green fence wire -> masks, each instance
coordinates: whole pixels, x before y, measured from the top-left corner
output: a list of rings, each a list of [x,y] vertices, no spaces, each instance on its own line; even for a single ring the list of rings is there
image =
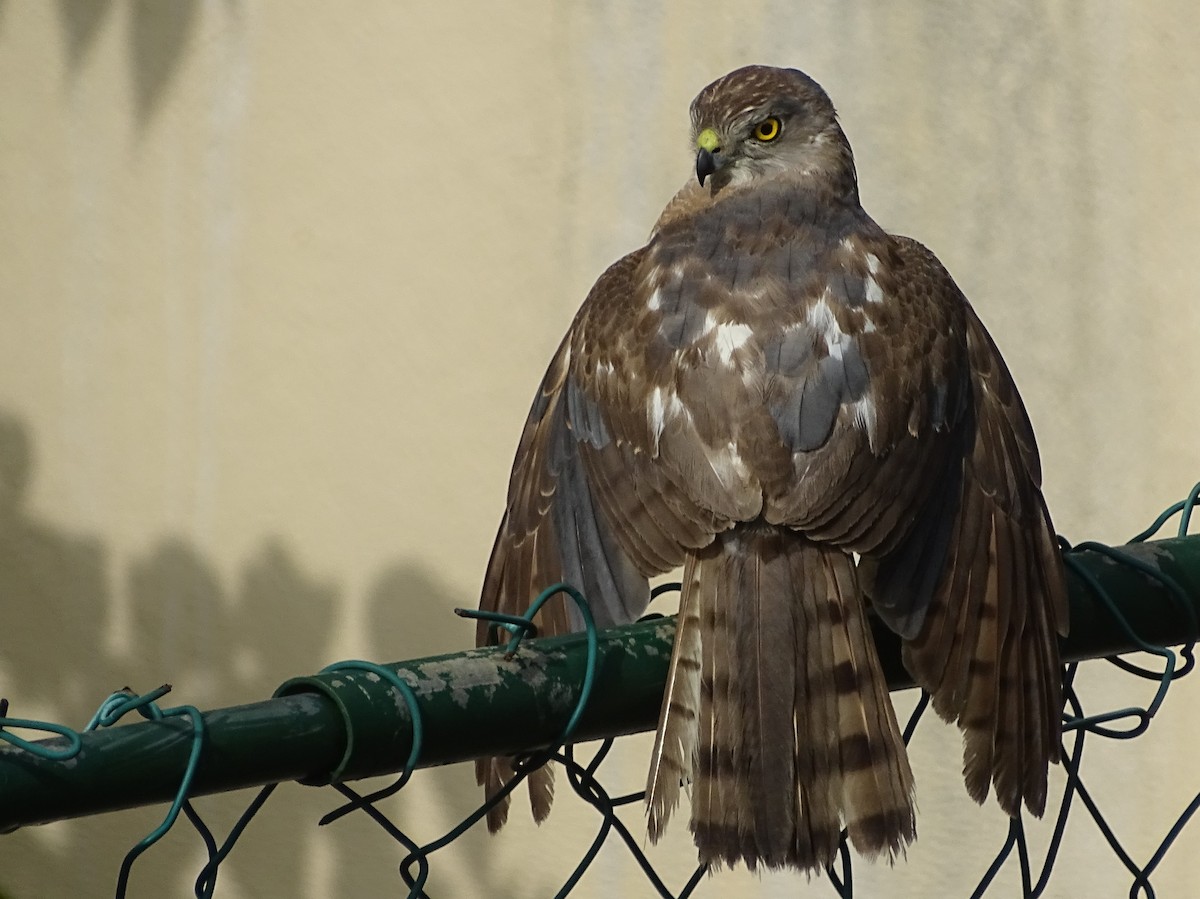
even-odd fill
[[[0,699],[0,833],[31,824],[160,802],[171,803],[161,825],[130,849],[116,874],[115,896],[124,897],[133,863],[175,824],[181,812],[199,835],[208,856],[193,889],[197,898],[214,896],[220,867],[280,781],[330,784],[347,801],[320,819],[323,825],[351,813],[366,814],[397,842],[404,853],[398,872],[412,897],[424,897],[433,856],[484,818],[491,803],[482,805],[441,837],[423,844],[394,824],[376,804],[401,790],[419,767],[498,754],[517,754],[517,775],[501,794],[506,797],[532,769],[552,759],[565,767],[570,787],[599,815],[598,833],[556,896],[570,894],[607,841],[620,840],[660,898],[681,899],[692,895],[707,871],[700,865],[675,892],[664,882],[641,849],[641,838],[620,819],[617,809],[642,802],[643,792],[611,797],[599,774],[616,737],[655,726],[673,634],[673,620],[661,618],[598,633],[583,596],[568,586],[558,584],[543,593],[523,616],[485,616],[512,634],[507,646],[388,665],[351,660],[285,683],[270,701],[204,713],[190,706],[160,708],[169,685],[138,696],[126,690],[109,696],[81,733],[54,723],[8,717],[8,702]],[[1134,862],[1083,782],[1081,763],[1085,742],[1094,739],[1133,739],[1147,731],[1173,683],[1194,669],[1194,642],[1200,634],[1200,536],[1187,536],[1199,485],[1123,548],[1091,543],[1063,547],[1071,591],[1071,635],[1063,644],[1065,701],[1062,754],[1068,782],[1054,816],[1055,826],[1037,861],[1019,816],[970,896],[985,897],[1006,864],[1018,864],[1024,897],[1042,896],[1050,882],[1068,819],[1081,807],[1131,876],[1130,899],[1155,898],[1151,877],[1200,806],[1200,793],[1183,808],[1145,864]],[[1099,658],[1156,686],[1145,707],[1086,711],[1074,684],[1080,661]],[[266,784],[220,843],[189,802],[192,796]],[[583,634],[524,642],[538,607],[560,591],[578,606],[588,624]],[[894,635],[878,626],[875,635],[891,689],[911,687]],[[843,833],[838,864],[826,872],[834,895],[854,896],[853,861]],[[362,796],[346,782],[396,770],[399,759],[407,759],[397,779],[386,788]],[[907,743],[926,714],[929,697],[922,694],[903,731]],[[587,762],[577,761],[572,743],[600,739],[603,743]],[[21,739],[7,728],[36,729],[59,736],[39,741]],[[1180,517],[1176,538],[1150,541],[1176,514]],[[107,730],[109,725],[135,711],[146,723]],[[1149,669],[1121,656],[1131,652],[1147,653],[1157,662]]]

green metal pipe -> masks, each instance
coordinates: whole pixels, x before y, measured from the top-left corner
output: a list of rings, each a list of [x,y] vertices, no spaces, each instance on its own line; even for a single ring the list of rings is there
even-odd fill
[[[205,713],[206,739],[191,795],[201,795],[290,780],[318,784],[392,773],[402,769],[411,749],[412,729],[409,707],[394,687],[370,672],[343,671],[293,679],[282,685],[274,699]],[[576,704],[588,659],[584,635],[524,641],[513,659],[498,649],[475,650],[387,665],[414,689],[425,732],[419,766],[432,766],[554,744]],[[188,719],[174,718],[113,728],[83,735],[83,750],[69,762],[47,761],[0,742],[0,833],[26,825],[168,801],[174,797],[191,751],[192,733]],[[1092,551],[1074,553],[1082,568],[1097,579],[1142,641],[1157,645],[1174,645],[1195,639],[1200,609],[1200,535],[1126,546],[1123,551],[1180,584],[1184,597],[1175,597],[1159,581]],[[594,693],[571,740],[577,742],[653,729],[656,723],[674,634],[674,620],[666,617],[601,632]],[[1137,645],[1077,574],[1069,573],[1072,632],[1062,645],[1065,660],[1081,660],[1132,650]],[[900,663],[899,640],[881,627],[875,633],[891,688],[912,686]],[[64,747],[64,738],[41,741],[48,747]]]
[[[69,761],[46,760],[0,741],[0,834],[21,826],[173,800],[188,762],[193,742],[191,722],[187,717],[170,718],[98,730],[83,735],[81,751]],[[204,712],[207,737],[196,773],[192,795],[200,795],[301,778],[326,765],[332,766],[342,753],[346,741],[343,720],[328,699],[313,693]],[[39,741],[46,748],[66,748],[65,737]]]

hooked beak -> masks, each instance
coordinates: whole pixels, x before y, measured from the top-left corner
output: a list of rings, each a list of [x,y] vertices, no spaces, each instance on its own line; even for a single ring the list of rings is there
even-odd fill
[[[697,136],[696,142],[698,150],[696,161],[696,174],[701,187],[705,184],[706,179],[720,168],[723,162],[719,155],[721,152],[720,137],[713,128],[705,128]]]
[[[701,147],[698,151],[696,161],[696,175],[701,187],[705,184],[706,178],[715,173],[718,167],[718,163],[713,153],[709,150]]]

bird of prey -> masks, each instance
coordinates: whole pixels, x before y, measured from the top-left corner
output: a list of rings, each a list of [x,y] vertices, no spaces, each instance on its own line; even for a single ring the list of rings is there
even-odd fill
[[[863,856],[895,858],[915,836],[913,778],[873,641],[868,616],[875,613],[903,639],[903,662],[943,718],[962,728],[966,790],[980,803],[991,789],[1008,815],[1045,810],[1048,764],[1059,759],[1061,684],[1056,635],[1067,631],[1065,578],[1041,484],[1040,463],[1029,419],[1004,361],[963,294],[932,252],[915,240],[886,233],[861,207],[852,152],[825,90],[799,70],[749,65],[705,86],[690,106],[695,175],[666,206],[645,245],[614,263],[596,282],[549,365],[520,437],[503,516],[482,587],[481,608],[519,614],[542,589],[561,580],[583,591],[600,627],[631,621],[648,603],[647,578],[683,565],[682,589],[673,652],[647,784],[648,834],[656,840],[688,785],[693,836],[703,862],[817,869],[834,861],[842,828]],[[554,600],[535,619],[543,635],[580,629],[582,619],[564,600]],[[512,772],[511,759],[486,759],[477,764],[479,781],[492,796]],[[529,779],[535,817],[542,820],[553,796],[551,773],[543,767]],[[488,819],[498,829],[508,811],[503,804]]]

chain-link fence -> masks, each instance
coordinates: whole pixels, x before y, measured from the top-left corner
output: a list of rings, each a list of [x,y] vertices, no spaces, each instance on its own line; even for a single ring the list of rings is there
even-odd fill
[[[167,686],[139,695],[127,690],[110,696],[82,732],[52,723],[10,717],[7,700],[0,707],[0,830],[156,802],[171,802],[162,824],[127,852],[116,876],[115,895],[124,896],[133,863],[184,816],[203,842],[208,858],[195,883],[196,897],[214,896],[221,865],[280,781],[329,783],[346,801],[321,820],[325,824],[352,813],[366,815],[396,841],[400,875],[411,897],[422,897],[438,853],[483,819],[490,804],[484,804],[436,839],[404,831],[380,809],[379,801],[400,791],[419,767],[496,754],[518,754],[517,775],[501,795],[506,797],[532,769],[551,760],[564,766],[572,791],[596,812],[597,833],[556,895],[570,895],[606,843],[621,843],[655,896],[691,897],[707,873],[702,865],[681,885],[669,886],[642,850],[642,792],[615,795],[604,785],[605,762],[615,738],[655,726],[673,633],[673,620],[660,618],[600,633],[591,625],[584,596],[559,584],[545,592],[523,617],[497,617],[514,635],[508,646],[388,665],[352,660],[282,685],[272,701],[203,713],[191,706],[162,707]],[[1148,859],[1134,860],[1087,786],[1083,749],[1096,740],[1131,740],[1143,735],[1164,706],[1172,684],[1194,668],[1193,641],[1200,633],[1200,536],[1187,536],[1200,485],[1124,547],[1063,544],[1071,590],[1071,637],[1063,644],[1065,699],[1062,754],[1067,778],[1048,839],[1033,841],[1017,817],[970,896],[987,896],[1004,866],[1018,866],[1023,896],[1042,896],[1054,878],[1067,822],[1085,816],[1093,821],[1102,844],[1128,870],[1130,897],[1154,897],[1153,874],[1200,806],[1200,793],[1163,823],[1162,838]],[[1131,678],[1146,679],[1148,700],[1142,707],[1114,708],[1076,688],[1079,663],[1101,657]],[[217,839],[188,797],[266,783],[225,838]],[[547,640],[524,640],[538,606],[562,591],[589,617],[586,633]],[[910,686],[894,636],[878,627],[875,636],[892,689]],[[843,837],[838,864],[827,871],[831,895],[854,896],[854,858]],[[394,770],[404,767],[392,785],[363,796],[350,785],[353,780]],[[906,743],[927,719],[928,697],[922,694],[903,729]],[[17,737],[12,728],[46,731],[59,736],[37,742]],[[154,725],[106,728],[135,711]],[[579,760],[573,743],[602,740],[589,760]],[[1174,516],[1180,517],[1175,538],[1153,540]]]

